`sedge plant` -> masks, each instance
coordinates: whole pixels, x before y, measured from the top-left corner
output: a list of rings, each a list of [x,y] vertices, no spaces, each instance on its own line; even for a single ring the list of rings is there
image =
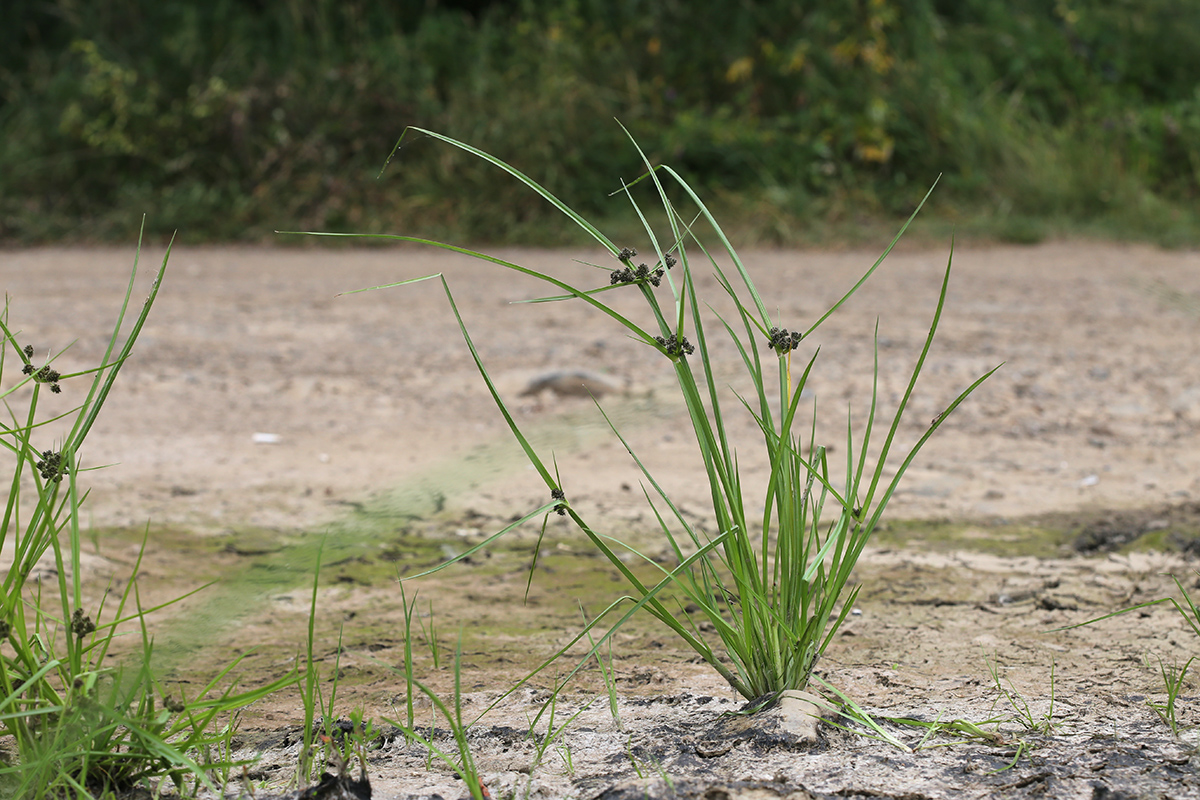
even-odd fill
[[[170,252],[169,248],[148,297],[128,330],[125,324],[137,273],[137,260],[106,351],[98,367],[65,375],[52,366],[62,350],[43,362],[10,322],[7,305],[0,316],[0,383],[15,371],[18,377],[0,391],[8,420],[0,420],[0,445],[9,456],[11,473],[0,519],[0,548],[12,557],[0,584],[0,740],[10,742],[14,763],[0,765],[0,791],[12,797],[81,797],[124,792],[155,779],[169,779],[181,789],[215,788],[214,782],[239,763],[230,759],[235,711],[284,686],[288,677],[248,692],[236,692],[230,676],[236,660],[204,686],[169,691],[153,665],[153,643],[146,626],[147,615],[182,598],[151,608],[142,607],[137,582],[140,554],[122,592],[106,592],[93,604],[85,597],[80,560],[83,538],[79,511],[86,496],[80,488],[81,448],[134,345],[154,303]],[[81,397],[73,411],[50,417],[42,411],[45,393],[70,395],[82,388]],[[140,646],[120,655],[112,652],[118,636],[127,627],[140,634]],[[51,442],[51,422],[68,431],[61,439]]]
[[[611,255],[617,266],[599,268],[602,280],[579,285],[501,258],[456,246],[403,235],[371,237],[422,243],[469,255],[546,283],[555,294],[536,302],[569,301],[584,303],[616,323],[636,345],[656,351],[675,378],[689,418],[710,491],[714,534],[704,531],[685,516],[606,414],[605,418],[640,470],[659,533],[679,563],[673,571],[659,565],[628,544],[614,541],[570,504],[557,474],[527,440],[483,364],[443,276],[428,276],[389,287],[439,277],[480,373],[510,429],[546,485],[551,499],[543,506],[444,565],[460,560],[532,517],[554,512],[567,516],[624,578],[632,604],[605,635],[594,642],[591,656],[623,621],[643,607],[671,630],[747,699],[771,698],[788,689],[803,689],[859,593],[851,575],[906,471],[928,439],[993,369],[971,384],[937,415],[907,452],[893,453],[900,425],[933,342],[944,307],[950,273],[948,262],[929,329],[907,384],[879,442],[878,346],[871,400],[857,428],[848,412],[844,437],[836,443],[845,460],[839,467],[830,456],[831,448],[817,441],[815,410],[807,423],[801,406],[817,354],[802,354],[810,338],[873,274],[912,221],[912,216],[880,257],[827,312],[806,323],[776,319],[767,309],[776,304],[761,295],[748,269],[698,194],[671,166],[652,166],[642,153],[645,174],[620,190],[644,228],[651,266],[639,262],[636,249],[616,245],[594,225],[518,169],[463,142],[427,130],[409,128],[488,161],[521,182],[563,213]],[[762,461],[769,475],[762,497],[749,497],[740,474],[745,455],[737,452],[729,434],[729,408],[752,417],[762,439]],[[747,395],[727,394],[710,337],[714,328],[732,341],[752,391]],[[734,308],[732,315],[713,317],[697,286],[701,269],[712,273]],[[633,192],[635,183],[651,185],[668,236],[660,236]],[[647,306],[644,320],[628,317],[607,301],[610,292],[639,294]],[[661,571],[661,580],[647,585],[621,558],[624,549]],[[675,613],[663,589],[675,596],[698,610],[692,615]],[[695,617],[715,628],[720,643],[713,646]]]

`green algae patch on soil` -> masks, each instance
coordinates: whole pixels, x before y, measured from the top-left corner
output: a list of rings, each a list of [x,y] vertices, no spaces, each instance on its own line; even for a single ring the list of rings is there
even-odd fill
[[[180,681],[206,681],[234,656],[244,656],[239,678],[252,683],[269,680],[294,667],[305,646],[318,550],[322,555],[314,621],[315,659],[330,670],[336,660],[346,687],[398,685],[393,669],[403,668],[404,608],[399,580],[433,567],[465,551],[481,537],[457,525],[442,539],[401,531],[374,541],[350,543],[319,535],[257,530],[195,536],[173,529],[151,530],[138,587],[157,604],[204,586],[199,592],[149,617],[158,663]],[[437,573],[405,581],[405,594],[414,607],[414,660],[419,669],[430,668],[437,686],[460,638],[467,667],[516,682],[575,637],[589,620],[623,594],[620,573],[594,553],[557,538],[546,537],[530,584],[534,538],[524,534],[484,549]],[[662,635],[653,621],[638,614],[616,635],[616,650],[663,650]],[[140,532],[110,529],[99,534],[100,553],[127,552],[140,543]],[[629,565],[648,584],[662,577],[658,566],[633,562]],[[123,565],[113,563],[114,576]]]
[[[948,552],[964,550],[1008,556],[1054,557],[1067,554],[1071,536],[1068,531],[1031,520],[1017,520],[999,519],[979,521],[953,521],[942,519],[925,520],[887,520],[878,527],[871,544],[879,548],[898,547],[933,552]]]
[[[392,670],[403,667],[404,610],[399,581],[413,607],[414,664],[432,669],[435,685],[444,674],[460,638],[467,665],[498,680],[515,681],[526,676],[579,633],[585,623],[627,591],[620,575],[583,541],[550,524],[530,583],[529,574],[540,525],[515,531],[442,571],[412,579],[479,543],[499,521],[475,513],[442,509],[429,516],[386,517],[374,510],[366,532],[355,531],[356,511],[326,534],[247,527],[200,535],[176,527],[97,530],[90,541],[103,562],[91,585],[98,592],[101,578],[116,589],[126,580],[144,537],[147,541],[139,584],[145,604],[154,606],[200,588],[197,593],[150,616],[158,663],[180,679],[201,681],[241,654],[243,680],[268,681],[294,666],[305,644],[318,552],[322,560],[314,625],[317,659],[332,666],[335,660],[346,683],[382,690],[397,680]],[[997,579],[986,569],[967,580],[962,573],[964,558],[974,564],[978,555],[1030,563],[1067,557],[1080,539],[1079,526],[1126,519],[1122,529],[1144,531],[1123,549],[1144,549],[1150,538],[1169,545],[1178,542],[1190,519],[1188,507],[1131,512],[986,521],[896,520],[885,522],[854,577],[864,585],[857,604],[930,608],[991,604],[999,608],[1029,603],[1046,608],[1093,609],[1096,617],[1114,610],[1103,597],[1064,596],[1049,578],[1023,582],[1018,575]],[[621,661],[652,654],[656,664],[694,661],[696,656],[646,615],[635,615],[613,638],[613,656]],[[631,554],[629,564],[649,586],[673,563],[650,564]],[[611,623],[629,606],[627,602],[611,615]]]
[[[1114,552],[1126,553],[1135,551],[1172,550],[1200,556],[1200,502],[1190,501],[1172,504],[1157,504],[1141,508],[1112,510],[1106,509],[1091,509],[1071,514],[1050,514],[1043,517],[1045,524],[1063,528],[1068,532],[1072,549],[1084,555]]]
[[[1200,555],[1200,502],[1186,502],[1120,509],[1094,508],[1010,518],[999,517],[960,521],[944,519],[886,520],[878,527],[872,543],[877,547],[904,547],[941,552],[964,550],[1010,556],[1059,557],[1075,554],[1085,555],[1161,551]]]

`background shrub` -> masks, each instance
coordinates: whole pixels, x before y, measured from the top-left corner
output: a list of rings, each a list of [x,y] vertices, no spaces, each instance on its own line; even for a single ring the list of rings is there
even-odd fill
[[[180,0],[9,0],[0,11],[0,240],[109,239],[128,235],[147,209],[158,232],[180,228],[192,239],[262,238],[277,227],[417,231],[468,240],[555,242],[567,235],[548,206],[499,181],[476,161],[410,140],[381,181],[375,177],[400,132],[409,124],[446,132],[518,165],[585,214],[623,211],[606,196],[639,171],[614,117],[628,126],[653,160],[668,161],[739,220],[745,238],[787,241],[801,238],[807,225],[893,218],[911,208],[938,173],[946,175],[935,202],[943,217],[1017,239],[1061,226],[1182,242],[1197,239],[1190,209],[1200,192],[1200,5],[1185,0],[845,0],[835,3],[609,0],[490,2],[283,0],[187,2]]]

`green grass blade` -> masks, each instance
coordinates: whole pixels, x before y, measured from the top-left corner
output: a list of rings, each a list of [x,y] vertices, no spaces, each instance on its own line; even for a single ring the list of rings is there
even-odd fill
[[[930,188],[888,246],[872,266],[868,269],[854,286],[839,300],[834,304],[814,323],[804,332],[805,338],[815,330],[844,304],[848,299],[854,295],[884,261],[915,219],[933,192],[940,178],[939,177]]]
[[[426,239],[390,234],[357,234],[314,232],[279,232],[308,236],[364,238],[403,241],[431,246],[474,257],[541,280],[570,293],[572,297],[579,298],[616,321],[631,332],[639,339],[665,353],[655,340],[654,336],[608,306],[592,297],[599,290],[582,290],[548,275],[493,256],[453,245]],[[402,286],[434,278],[440,278],[445,282],[444,275],[439,274],[340,293],[339,296]]]
[[[561,501],[554,500],[526,514],[514,522],[454,557],[431,568],[410,576],[405,576],[401,581],[407,581],[433,574],[468,558],[494,541],[531,520],[552,512],[559,506]]]
[[[410,131],[415,131],[463,150],[495,166],[511,175],[537,193],[574,222],[602,245],[615,255],[620,251],[592,224],[535,181],[505,162],[479,149],[460,141],[436,132],[410,125],[402,134],[385,164],[385,168],[398,151],[405,136]]]

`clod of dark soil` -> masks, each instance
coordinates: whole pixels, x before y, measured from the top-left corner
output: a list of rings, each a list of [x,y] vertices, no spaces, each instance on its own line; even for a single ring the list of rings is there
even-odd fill
[[[1162,544],[1189,554],[1200,555],[1200,502],[1191,501],[1173,505],[1159,505],[1144,509],[1115,511],[1109,510],[1074,515],[1075,524],[1067,527],[1076,529],[1071,545],[1075,551],[1085,555],[1114,552],[1145,536],[1157,534]]]
[[[327,772],[322,774],[317,784],[306,789],[293,791],[285,794],[254,794],[255,800],[372,800],[372,791],[369,779],[364,774],[357,779],[346,775],[335,775]]]

